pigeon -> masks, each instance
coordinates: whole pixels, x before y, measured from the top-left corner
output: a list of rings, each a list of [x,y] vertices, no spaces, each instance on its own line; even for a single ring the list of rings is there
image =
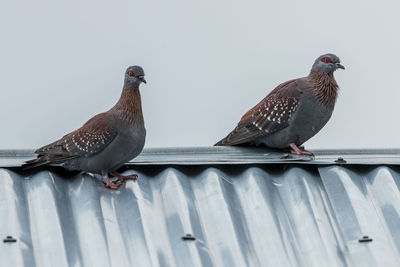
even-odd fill
[[[76,170],[96,174],[101,174],[104,178],[106,183],[105,187],[113,189],[118,189],[126,179],[137,179],[137,174],[125,176],[115,171],[124,164],[140,154],[144,146],[146,133],[142,111],[141,98],[139,87],[141,83],[145,83],[143,67],[137,66],[132,66],[126,69],[123,89],[120,97],[117,103],[110,109],[106,112],[96,115],[90,119],[80,128],[66,135],[60,139],[35,151],[39,155],[35,159],[25,162],[22,166],[23,170],[45,165],[59,165],[69,170]],[[109,174],[115,176],[117,180],[110,182]]]
[[[236,127],[230,134],[214,145],[218,146],[248,145],[253,146],[265,146],[274,149],[290,149],[291,154],[314,156],[311,152],[299,147],[321,130],[331,117],[338,94],[339,88],[333,74],[338,69],[346,69],[340,64],[340,60],[335,54],[325,54],[318,57],[315,61],[308,76],[301,78],[290,80],[279,85],[273,90],[260,102],[246,113],[245,113]]]

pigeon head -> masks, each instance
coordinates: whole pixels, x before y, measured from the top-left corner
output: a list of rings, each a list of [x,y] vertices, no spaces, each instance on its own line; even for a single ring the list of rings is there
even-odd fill
[[[338,69],[338,68],[345,69],[344,66],[340,64],[340,60],[336,55],[332,54],[325,54],[318,57],[312,67],[312,71],[316,71],[323,72],[328,74],[332,73]]]
[[[126,70],[125,75],[125,79],[124,83],[125,83],[124,87],[135,89],[139,88],[139,86],[142,82],[146,84],[146,80],[144,78],[145,75],[142,67],[135,65],[136,66],[131,66]]]

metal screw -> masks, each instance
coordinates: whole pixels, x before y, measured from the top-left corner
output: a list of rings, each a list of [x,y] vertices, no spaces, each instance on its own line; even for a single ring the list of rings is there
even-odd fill
[[[371,242],[374,240],[371,238],[368,237],[370,236],[363,236],[362,238],[358,240],[360,243],[365,242]]]
[[[4,244],[5,243],[9,243],[16,242],[18,241],[11,236],[7,236],[6,239],[3,239]]]
[[[338,159],[334,161],[337,163],[346,163],[348,162],[341,157],[338,157]]]
[[[182,237],[182,240],[186,240],[184,241],[189,240],[196,240],[196,238],[190,234],[186,234],[186,235]]]

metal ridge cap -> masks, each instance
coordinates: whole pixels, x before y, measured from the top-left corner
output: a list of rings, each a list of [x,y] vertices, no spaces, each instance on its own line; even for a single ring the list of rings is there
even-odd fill
[[[316,157],[303,156],[288,154],[278,151],[265,148],[232,146],[233,147],[213,147],[176,147],[154,148],[147,148],[136,158],[128,163],[130,165],[200,165],[223,164],[285,164],[285,163],[330,165],[335,164],[358,164],[375,165],[379,164],[396,165],[400,165],[400,149],[318,149],[312,150]],[[33,149],[16,149],[14,150],[0,150],[0,167],[19,167],[23,162],[36,156]]]
[[[312,150],[316,157],[301,156],[289,154],[282,152],[265,148],[232,146],[230,147],[223,147],[181,147],[151,148],[145,149],[139,156],[129,163],[133,165],[197,165],[220,164],[282,164],[286,163],[330,165],[335,164],[381,164],[400,165],[400,149],[318,149]]]
[[[196,152],[196,154],[203,153],[207,153],[226,152],[230,153],[235,152],[242,153],[267,152],[281,155],[286,153],[278,150],[272,150],[265,147],[256,147],[234,146],[201,146],[199,147],[159,147],[145,148],[143,153],[150,154],[179,153],[191,153]],[[370,154],[400,154],[400,148],[384,148],[362,149],[349,149],[310,149],[313,153],[321,155],[342,154],[363,154],[361,155]]]

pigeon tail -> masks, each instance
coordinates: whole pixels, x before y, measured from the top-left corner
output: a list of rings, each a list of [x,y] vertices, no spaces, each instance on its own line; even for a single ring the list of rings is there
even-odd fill
[[[23,170],[26,170],[36,168],[47,165],[59,164],[63,163],[67,160],[72,159],[78,157],[74,155],[74,156],[65,157],[65,156],[59,157],[61,156],[57,157],[50,158],[49,156],[44,155],[40,155],[36,158],[25,162],[21,166]]]
[[[215,144],[213,145],[216,146],[224,146],[223,141],[226,139],[223,139],[221,140]]]
[[[49,161],[43,157],[40,157],[24,162],[21,167],[22,167],[23,170],[26,170],[36,168],[42,166],[43,166],[49,163]]]
[[[237,143],[231,142],[228,140],[230,136],[230,135],[227,136],[215,144],[213,145],[216,146],[231,146],[240,144],[241,143]]]

